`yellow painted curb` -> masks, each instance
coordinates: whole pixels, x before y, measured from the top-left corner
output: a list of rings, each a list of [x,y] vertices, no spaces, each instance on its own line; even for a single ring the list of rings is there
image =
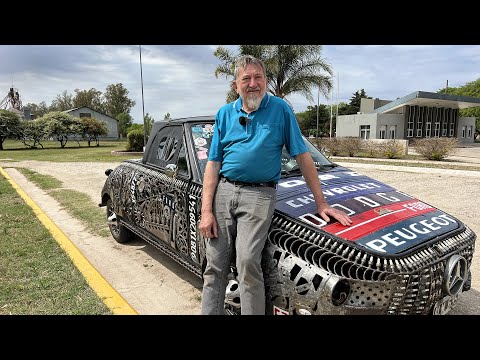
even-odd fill
[[[116,315],[139,315],[123,298],[103,277],[83,255],[78,249],[58,227],[15,182],[1,166],[0,173],[5,177],[24,200],[33,210],[37,217],[49,231],[57,242],[62,247],[78,269],[83,275],[91,287],[108,307]]]

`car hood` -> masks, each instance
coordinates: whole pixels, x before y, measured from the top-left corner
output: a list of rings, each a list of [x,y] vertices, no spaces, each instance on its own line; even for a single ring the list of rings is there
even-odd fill
[[[349,214],[353,222],[350,226],[344,226],[331,217],[328,223],[317,214],[315,202],[312,194],[300,172],[298,175],[280,179],[277,190],[276,211],[293,218],[298,219],[318,229],[355,244],[370,251],[384,255],[393,255],[401,253],[440,237],[463,229],[463,224],[456,218],[414,197],[399,191],[386,184],[343,167],[339,166],[334,168],[319,171],[318,175],[321,182],[324,195],[330,206],[344,211]]]

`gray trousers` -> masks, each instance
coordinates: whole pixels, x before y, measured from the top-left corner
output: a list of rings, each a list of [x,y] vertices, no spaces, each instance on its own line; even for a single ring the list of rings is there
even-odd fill
[[[213,210],[218,226],[218,238],[206,239],[206,254],[207,264],[203,276],[204,281],[202,295],[202,314],[224,314],[224,305],[227,282],[232,257],[236,252],[236,264],[238,275],[241,310],[241,314],[258,315],[265,315],[265,297],[264,280],[261,265],[262,251],[264,247],[275,207],[276,189],[271,187],[255,187],[234,185],[221,178],[214,197]]]

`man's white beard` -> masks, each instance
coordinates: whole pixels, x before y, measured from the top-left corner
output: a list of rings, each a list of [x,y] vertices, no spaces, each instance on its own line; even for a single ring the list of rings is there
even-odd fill
[[[249,96],[248,92],[247,95],[242,99],[245,103],[247,107],[253,111],[259,110],[258,109],[259,107],[263,98],[263,96]]]

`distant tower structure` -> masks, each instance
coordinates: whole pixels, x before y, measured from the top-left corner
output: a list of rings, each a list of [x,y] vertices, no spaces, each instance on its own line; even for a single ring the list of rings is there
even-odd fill
[[[5,109],[16,113],[21,117],[23,118],[24,116],[23,106],[22,103],[18,89],[12,86],[9,90],[6,97],[1,101],[0,105],[0,109]]]

